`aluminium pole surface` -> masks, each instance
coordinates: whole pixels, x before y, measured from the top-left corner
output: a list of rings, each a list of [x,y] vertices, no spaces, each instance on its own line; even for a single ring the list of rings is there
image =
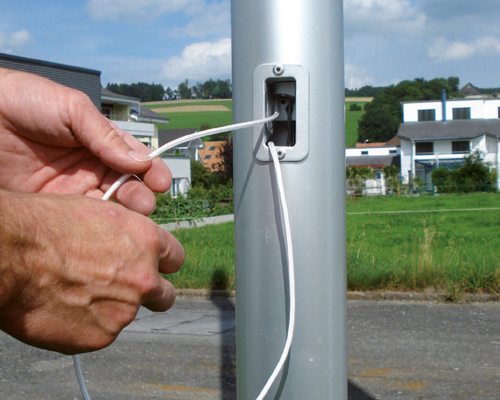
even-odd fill
[[[347,400],[346,349],[346,259],[345,226],[345,170],[343,20],[342,0],[232,0],[233,114],[234,122],[253,120],[262,113],[262,105],[275,92],[296,94],[296,142],[284,144],[282,148],[288,153],[281,163],[295,251],[297,303],[296,328],[289,360],[265,399]],[[235,243],[236,251],[237,383],[238,400],[255,400],[271,374],[280,356],[286,339],[289,300],[283,236],[271,161],[266,159],[265,142],[256,140],[255,131],[247,130],[234,134]],[[271,66],[278,64],[285,69],[283,83],[272,78]],[[289,79],[296,83],[291,91],[277,84],[288,84]]]

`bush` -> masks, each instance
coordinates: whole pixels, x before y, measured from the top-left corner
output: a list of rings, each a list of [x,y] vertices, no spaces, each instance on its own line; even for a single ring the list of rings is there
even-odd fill
[[[436,187],[438,192],[443,193],[449,193],[457,191],[457,185],[454,177],[452,171],[446,168],[439,168],[433,170],[431,174],[432,180],[433,185]]]
[[[363,108],[356,103],[354,103],[350,105],[349,111],[361,111],[362,109]]]
[[[180,197],[173,199],[169,193],[156,195],[157,203],[155,211],[151,216],[158,223],[167,223],[176,220],[207,217],[230,214],[234,213],[233,186],[232,179],[225,184],[214,184],[210,187],[206,189],[203,185],[193,186],[188,193],[188,198]]]
[[[454,193],[458,192],[465,193],[496,190],[497,170],[490,170],[489,165],[484,160],[482,153],[479,151],[475,151],[468,156],[460,167],[455,169],[439,168],[432,171],[432,182],[439,192],[444,193]]]
[[[215,216],[216,215],[223,215],[230,214],[234,213],[233,185],[232,180],[229,180],[225,185],[221,185],[215,186],[210,190],[209,194],[209,198],[211,203],[212,209],[211,214]]]

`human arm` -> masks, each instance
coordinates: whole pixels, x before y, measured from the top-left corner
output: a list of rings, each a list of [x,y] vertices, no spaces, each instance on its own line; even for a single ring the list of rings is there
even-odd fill
[[[119,130],[100,114],[85,95],[34,75],[0,69],[0,205],[2,212],[0,218],[0,329],[25,342],[36,346],[69,354],[100,349],[114,340],[122,328],[132,321],[140,304],[158,312],[170,308],[175,296],[174,288],[159,273],[171,273],[179,269],[183,260],[183,249],[174,238],[141,214],[149,214],[154,207],[155,200],[153,191],[164,192],[170,187],[171,174],[161,160],[151,160],[147,157],[148,149],[127,133]],[[126,208],[114,203],[97,200],[122,173],[137,174],[145,184],[134,179],[127,182],[117,191],[116,197]]]

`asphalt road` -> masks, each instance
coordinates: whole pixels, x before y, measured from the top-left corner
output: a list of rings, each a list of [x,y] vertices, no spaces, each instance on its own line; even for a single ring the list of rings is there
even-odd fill
[[[349,381],[349,400],[398,399],[500,400],[500,303],[452,304],[429,302],[379,301],[349,301],[348,306],[348,321],[349,343],[348,355]],[[197,298],[179,298],[174,309],[165,314],[154,314],[143,309],[135,320],[109,349],[81,356],[82,366],[92,400],[160,399],[187,400],[235,399],[235,366],[234,303],[227,299],[209,300]],[[1,399],[82,399],[73,369],[71,357],[32,348],[22,344],[4,334],[0,334],[1,357],[0,370]]]

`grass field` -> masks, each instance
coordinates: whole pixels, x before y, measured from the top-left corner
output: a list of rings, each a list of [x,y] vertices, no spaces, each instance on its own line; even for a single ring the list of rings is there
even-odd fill
[[[201,124],[208,125],[212,128],[232,124],[232,100],[182,100],[180,101],[170,101],[147,103],[142,103],[152,110],[164,108],[193,107],[194,111],[196,106],[201,106],[212,105],[210,106],[220,105],[228,108],[228,112],[220,111],[202,111],[180,112],[163,112],[159,113],[171,119],[169,123],[160,125],[158,129],[171,129],[194,128],[200,130]],[[349,111],[349,106],[353,103],[346,99],[346,146],[351,147],[355,145],[357,140],[357,133],[358,121],[364,113],[364,111]],[[363,106],[365,102],[358,100],[355,103]]]
[[[152,110],[160,108],[177,108],[181,106],[186,107],[192,107],[209,105],[213,106],[218,105],[226,107],[229,111],[202,111],[180,112],[165,112],[159,113],[170,119],[169,123],[160,125],[158,129],[172,129],[195,128],[200,130],[202,124],[210,126],[212,128],[232,124],[232,100],[223,100],[197,101],[194,100],[190,101],[169,101],[163,102],[147,103],[146,106]]]
[[[446,210],[488,208],[500,208],[500,194],[477,194],[414,198],[371,198],[359,200],[355,203],[348,203],[347,228],[348,284],[349,290],[424,290],[429,288],[446,291],[451,298],[457,298],[463,292],[482,293],[497,293],[500,289],[500,261],[496,254],[496,250],[500,245],[500,210],[405,213],[394,213],[390,211],[431,210]],[[383,214],[353,214],[367,211],[376,212],[388,212]]]
[[[453,299],[458,299],[462,293],[498,293],[500,289],[500,257],[497,250],[500,246],[500,210],[408,213],[354,214],[367,212],[467,209],[478,208],[500,208],[500,194],[476,194],[427,197],[374,197],[358,199],[355,203],[347,202],[347,277],[349,290],[395,290],[412,291],[435,290],[444,291]],[[186,249],[187,258],[184,268],[171,278],[177,287],[184,288],[234,287],[234,268],[233,223],[190,230],[181,230],[176,234]]]

